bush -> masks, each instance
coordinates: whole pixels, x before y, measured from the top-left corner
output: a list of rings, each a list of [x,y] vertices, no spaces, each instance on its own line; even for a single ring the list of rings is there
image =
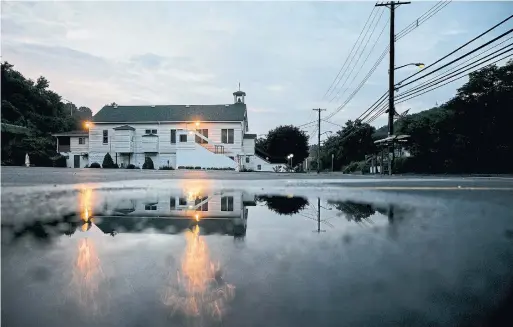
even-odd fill
[[[128,164],[126,167],[126,169],[134,169],[137,167],[133,164]]]
[[[182,166],[178,166],[177,169],[183,169],[186,167]]]
[[[199,166],[194,167],[195,170],[201,170],[201,167]]]
[[[101,165],[99,163],[95,162],[94,162],[88,167],[91,168],[101,168]]]
[[[146,157],[145,160],[144,165],[143,163],[142,169],[154,169],[154,164],[151,158],[150,157]]]
[[[242,172],[254,172],[254,170],[252,169],[243,167],[243,168],[238,171]]]
[[[112,158],[110,154],[108,153],[107,153],[104,158],[102,165],[103,168],[118,168],[118,166],[114,163]]]
[[[58,155],[54,157],[49,158],[52,160],[53,166],[54,167],[67,167],[67,164],[66,157],[61,155]]]
[[[159,170],[173,170],[175,169],[171,166],[163,166],[159,167]]]

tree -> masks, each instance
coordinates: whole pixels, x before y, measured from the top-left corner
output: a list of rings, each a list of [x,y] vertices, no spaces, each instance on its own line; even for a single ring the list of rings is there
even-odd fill
[[[19,72],[15,70],[13,65],[3,61],[1,65],[1,74],[2,122],[27,128],[31,131],[30,136],[25,138],[20,142],[12,142],[16,136],[8,133],[2,133],[2,162],[17,165],[23,164],[25,153],[29,154],[32,163],[38,166],[52,166],[50,158],[55,155],[55,141],[49,134],[68,131],[74,128],[75,122],[73,118],[66,114],[64,106],[59,95],[49,89],[49,82],[43,77],[39,77],[36,82],[26,78]]]
[[[104,158],[102,165],[102,168],[118,168],[116,164],[114,162],[110,154],[111,153],[107,153]]]
[[[413,157],[408,159],[409,163],[404,166],[407,171],[439,173],[513,173],[513,167],[507,158],[513,157],[513,139],[509,130],[513,116],[513,111],[509,109],[513,100],[513,61],[511,60],[501,67],[492,65],[470,74],[468,82],[458,89],[456,96],[440,106],[403,118],[397,126],[399,133],[411,135],[411,141],[407,146]]]
[[[266,149],[264,150],[271,156],[275,158],[282,158],[284,161],[291,154],[293,154],[292,163],[292,167],[304,161],[304,159],[308,157],[308,135],[297,127],[290,125],[285,126],[280,126],[270,131],[269,132],[265,140]]]
[[[290,215],[298,213],[306,207],[309,203],[307,199],[300,197],[274,196],[258,196],[257,200],[265,203],[268,208],[269,209],[281,215]]]
[[[332,154],[333,156],[333,164],[335,170],[339,170],[343,167],[353,162],[361,161],[365,159],[366,154],[374,153],[376,149],[372,135],[374,134],[375,128],[358,120],[354,121],[348,120],[344,127],[334,135],[328,137],[321,149],[321,162],[322,167],[331,167]]]
[[[143,164],[142,169],[154,169],[154,164],[151,158],[146,156],[145,161]]]

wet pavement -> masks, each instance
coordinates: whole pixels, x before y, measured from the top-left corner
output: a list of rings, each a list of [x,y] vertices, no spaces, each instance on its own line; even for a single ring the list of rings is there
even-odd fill
[[[414,179],[376,182],[368,179],[330,181],[298,179],[253,180],[171,179],[110,182],[88,184],[58,183],[47,185],[2,184],[2,326],[511,326],[513,322],[513,183],[505,179]]]

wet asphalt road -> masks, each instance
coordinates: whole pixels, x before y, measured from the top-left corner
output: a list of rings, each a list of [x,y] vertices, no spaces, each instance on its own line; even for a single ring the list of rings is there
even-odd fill
[[[218,326],[497,326],[513,326],[513,179],[505,177],[399,177],[350,176],[338,174],[296,174],[213,172],[139,171],[2,167],[2,322],[8,326]],[[210,199],[209,206],[193,213],[188,221],[174,217],[170,212],[191,189]],[[233,220],[207,220],[208,213],[224,203],[226,196],[234,198],[233,210],[241,215],[244,228],[235,233]],[[193,215],[199,213],[202,219],[195,223]]]

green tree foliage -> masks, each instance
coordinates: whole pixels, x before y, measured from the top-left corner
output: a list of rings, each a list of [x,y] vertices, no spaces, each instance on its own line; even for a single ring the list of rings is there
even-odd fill
[[[307,199],[300,197],[274,196],[258,196],[257,200],[265,203],[268,208],[269,209],[281,215],[288,215],[297,214],[306,207],[309,203]]]
[[[154,169],[154,164],[151,158],[150,157],[146,157],[142,167],[144,169]]]
[[[513,60],[501,67],[490,66],[470,74],[468,82],[459,88],[455,97],[439,107],[416,114],[407,116],[398,122],[398,133],[411,135],[411,142],[407,147],[413,156],[408,163],[401,162],[402,168],[408,171],[442,173],[500,173],[513,172],[513,165],[509,160],[513,155],[513,138],[510,131],[513,113]]]
[[[352,221],[359,222],[363,220],[368,218],[374,214],[375,214],[375,210],[372,205],[365,203],[359,203],[351,201],[328,201],[328,204],[334,206],[335,208],[343,213],[348,221]]]
[[[308,135],[297,127],[290,125],[283,126],[280,126],[268,132],[267,137],[265,138],[258,139],[256,143],[259,148],[267,153],[274,158],[279,158],[285,161],[288,155],[293,154],[292,165],[294,166],[304,161],[304,159],[308,157]]]
[[[104,157],[103,163],[102,164],[102,168],[118,168],[118,167],[114,162],[110,154],[111,153],[107,153]]]
[[[60,96],[49,89],[49,82],[43,77],[39,77],[36,82],[26,78],[11,65],[4,61],[1,65],[1,73],[2,123],[6,123],[31,128],[31,137],[22,137],[21,141],[12,142],[13,138],[20,137],[9,133],[2,133],[2,163],[20,165],[24,163],[25,152],[29,154],[31,162],[37,166],[50,166],[54,163],[49,158],[55,156],[56,151],[55,140],[51,137],[50,133],[65,132],[73,129],[80,124],[67,112]]]
[[[344,127],[334,135],[328,137],[321,148],[321,166],[325,169],[331,168],[332,154],[333,156],[333,160],[334,170],[339,170],[352,162],[360,161],[364,160],[366,154],[373,153],[376,149],[372,136],[375,132],[375,128],[358,120],[354,121],[348,120]]]

